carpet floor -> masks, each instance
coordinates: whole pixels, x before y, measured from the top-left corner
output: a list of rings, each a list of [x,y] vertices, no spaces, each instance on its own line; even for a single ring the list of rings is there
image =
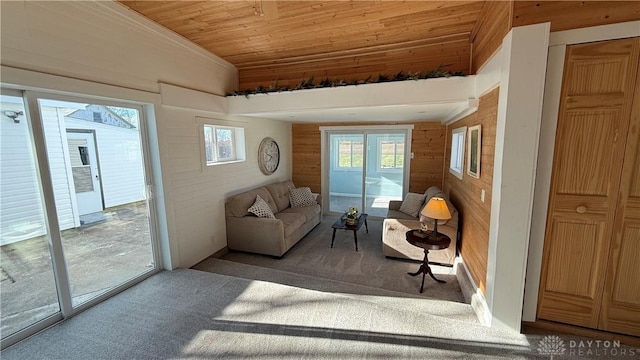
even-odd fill
[[[546,342],[541,335],[519,335],[448,318],[404,310],[357,299],[353,297],[262,281],[246,279],[189,269],[160,273],[89,309],[6,349],[0,354],[3,360],[26,359],[363,359],[549,359],[549,354],[540,351],[540,345]],[[568,351],[557,359],[602,359],[602,354],[571,355],[568,338],[564,338]]]
[[[340,230],[336,232],[334,247],[330,248],[333,229],[331,225],[335,219],[326,215],[322,222],[279,259],[264,255],[236,252],[232,252],[224,256],[224,260],[321,278],[328,279],[416,296],[463,303],[465,301],[453,268],[443,266],[431,265],[432,270],[439,279],[446,280],[445,284],[436,282],[428,276],[425,278],[423,294],[419,293],[421,276],[411,276],[406,273],[417,271],[420,266],[418,262],[386,258],[382,252],[382,220],[368,220],[368,234],[363,226],[358,233],[358,252],[355,251],[353,232]],[[208,264],[206,260],[193,268],[208,271]]]

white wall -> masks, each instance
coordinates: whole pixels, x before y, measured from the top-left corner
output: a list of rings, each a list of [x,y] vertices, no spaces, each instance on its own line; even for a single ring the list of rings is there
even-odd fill
[[[222,103],[219,96],[237,87],[238,72],[235,67],[114,2],[2,2],[0,4],[2,82],[6,85],[23,85],[40,90],[154,103],[155,112],[146,115],[150,122],[150,143],[158,145],[152,149],[156,191],[161,184],[163,192],[154,196],[154,201],[163,201],[156,207],[163,210],[159,215],[161,242],[163,249],[163,264],[164,268],[189,267],[226,246],[224,219],[224,199],[230,195],[255,186],[290,177],[291,132],[289,124],[254,118],[245,120],[248,160],[242,163],[203,169],[199,152],[203,150],[196,117],[220,117],[213,112]],[[269,135],[278,141],[283,157],[279,170],[268,178],[259,172],[255,157],[260,139]],[[181,101],[182,106],[162,106],[162,102],[175,105],[175,101],[160,96],[159,83],[178,85],[171,88],[180,94],[199,94],[190,101]],[[240,120],[226,117],[226,121]]]
[[[210,54],[202,49],[119,4],[111,1],[1,1],[1,40],[3,65],[38,71],[129,88],[157,92],[159,81],[220,95],[237,87],[238,79],[237,69],[227,62]]]
[[[179,263],[183,266],[191,266],[226,246],[224,203],[229,196],[263,184],[290,179],[291,173],[290,155],[291,151],[291,127],[289,123],[280,122],[263,119],[225,117],[219,114],[193,111],[176,107],[162,106],[156,110],[156,115],[163,120],[159,121],[160,152],[162,157],[164,186],[171,194],[171,198],[167,202],[167,213],[174,222],[170,230],[170,237],[177,240],[179,255]],[[203,139],[203,123],[228,125],[245,128],[245,133],[247,160],[245,162],[210,166],[205,166]],[[278,169],[272,176],[265,176],[259,170],[257,162],[257,152],[261,139],[267,136],[274,138],[278,143],[283,155]]]

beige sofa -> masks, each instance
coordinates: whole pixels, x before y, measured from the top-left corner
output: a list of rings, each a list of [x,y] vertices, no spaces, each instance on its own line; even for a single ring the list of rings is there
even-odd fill
[[[280,257],[301,239],[321,221],[321,198],[319,194],[316,198],[317,204],[305,207],[291,208],[289,198],[289,189],[295,187],[292,181],[284,181],[257,188],[231,197],[225,202],[227,245],[230,250],[244,251]],[[247,212],[256,200],[256,195],[260,195],[268,204],[276,218],[259,218]]]
[[[424,249],[413,246],[406,241],[406,232],[412,229],[419,229],[421,225],[419,217],[414,217],[399,211],[402,201],[390,201],[387,216],[383,223],[383,252],[386,257],[399,258],[417,260],[423,260],[424,256]],[[423,206],[434,196],[443,197],[447,202],[452,218],[446,221],[440,221],[438,224],[438,232],[447,235],[452,240],[449,248],[441,250],[429,250],[429,262],[452,265],[455,261],[458,238],[458,212],[450,202],[448,198],[438,187],[432,186],[425,193],[426,197]],[[424,219],[430,230],[433,230],[434,221]]]

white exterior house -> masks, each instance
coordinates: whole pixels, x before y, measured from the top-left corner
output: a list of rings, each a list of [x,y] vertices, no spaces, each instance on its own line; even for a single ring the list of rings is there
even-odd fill
[[[62,230],[82,225],[81,216],[89,213],[100,212],[104,209],[145,199],[144,174],[139,129],[116,114],[105,106],[41,101],[40,108],[44,126],[48,159],[51,172],[59,224]],[[2,190],[0,198],[0,219],[1,225],[0,246],[43,235],[46,231],[40,192],[27,121],[23,115],[21,122],[5,116],[4,111],[24,111],[22,99],[3,96],[1,104],[2,111],[0,122],[0,186]]]

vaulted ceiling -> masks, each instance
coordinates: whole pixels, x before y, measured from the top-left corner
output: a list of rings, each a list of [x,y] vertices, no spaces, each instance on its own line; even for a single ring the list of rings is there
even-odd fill
[[[640,19],[640,7],[638,1],[435,1],[428,0],[408,1],[337,1],[241,0],[213,1],[118,1],[125,6],[186,38],[235,65],[239,71],[239,87],[243,89],[254,88],[259,85],[269,86],[276,78],[279,85],[291,86],[310,77],[348,80],[363,79],[380,74],[392,75],[400,71],[409,72],[428,71],[446,64],[445,70],[473,73],[491,56],[511,27],[551,21],[551,31],[557,31]]]
[[[268,79],[298,79],[313,75],[320,77],[362,78],[380,73],[392,74],[397,71],[426,71],[444,64],[449,64],[448,71],[469,71],[470,36],[482,8],[484,1],[278,1],[255,0],[247,1],[119,1],[124,5],[192,41],[233,64],[239,69],[242,87],[250,87]]]

